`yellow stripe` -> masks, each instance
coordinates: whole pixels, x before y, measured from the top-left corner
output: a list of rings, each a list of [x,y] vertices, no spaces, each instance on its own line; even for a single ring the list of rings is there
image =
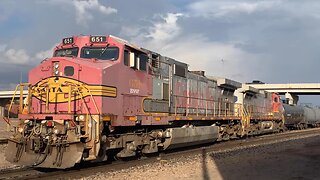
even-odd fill
[[[93,94],[91,95],[99,96],[103,96],[116,97],[116,90],[117,92],[116,88],[112,87],[101,86],[93,85],[88,85],[87,87],[90,91]]]
[[[80,99],[80,95],[79,93],[80,91],[82,97],[93,96],[97,96],[116,97],[117,95],[117,90],[115,87],[111,87],[99,85],[89,85],[82,82],[76,80],[63,77],[59,77],[58,82],[55,77],[50,77],[39,82],[32,87],[32,95],[37,98],[42,100],[43,101],[47,101],[47,97],[46,93],[49,86],[49,92],[48,96],[49,96],[48,102],[51,103],[56,103],[54,102],[61,103],[68,102],[68,97],[70,89],[70,85],[71,85],[72,93],[72,101],[75,100],[74,97],[75,95],[76,100]],[[80,89],[78,90],[75,89]]]

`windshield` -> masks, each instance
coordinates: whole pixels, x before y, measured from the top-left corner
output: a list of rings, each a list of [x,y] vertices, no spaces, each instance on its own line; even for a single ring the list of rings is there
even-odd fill
[[[59,57],[70,56],[68,57],[72,56],[77,57],[79,48],[69,48],[67,49],[60,49],[55,51],[54,56],[55,57]]]
[[[119,48],[117,47],[83,47],[81,51],[81,58],[94,58],[102,60],[117,60],[119,56]]]

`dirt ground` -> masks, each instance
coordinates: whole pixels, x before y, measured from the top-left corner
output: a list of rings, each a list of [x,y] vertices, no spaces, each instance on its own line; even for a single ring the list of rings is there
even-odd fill
[[[320,179],[320,136],[315,136],[317,137],[303,139],[277,144],[271,145],[264,147],[253,148],[245,151],[221,155],[211,155],[210,160],[214,162],[220,175],[224,179],[235,179],[239,180],[256,179],[264,180],[277,179],[281,180],[290,179],[303,179],[308,180],[315,179]],[[203,172],[203,177],[206,177],[206,173],[213,180],[211,168],[207,167],[207,170]]]
[[[11,129],[19,123],[20,122],[16,119],[12,119],[11,122],[12,127],[9,127],[9,132],[7,129],[7,124],[0,116],[0,139],[5,139],[9,138],[12,133],[10,130]],[[12,164],[5,160],[5,153],[7,146],[6,144],[1,144],[0,147],[0,172],[3,168],[4,169],[11,167],[15,167],[16,166]]]

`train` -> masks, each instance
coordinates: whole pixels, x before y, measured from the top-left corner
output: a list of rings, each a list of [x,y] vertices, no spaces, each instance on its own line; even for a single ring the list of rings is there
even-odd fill
[[[30,71],[28,77],[28,83],[18,84],[16,91],[28,90],[28,96],[24,100],[20,92],[19,117],[21,123],[15,127],[13,135],[9,138],[6,159],[11,162],[27,166],[62,169],[72,167],[84,161],[99,162],[114,158],[118,159],[157,153],[161,151],[212,142],[241,138],[248,136],[284,131],[287,124],[285,118],[289,116],[284,107],[278,94],[256,89],[247,84],[226,78],[209,76],[203,71],[191,71],[188,64],[136,45],[115,36],[100,36],[83,35],[64,38],[60,44],[55,47],[52,57],[45,59]]]
[[[290,105],[284,103],[283,105],[284,109],[285,127],[289,129],[305,129],[311,127],[319,127],[320,113],[320,108],[318,107],[313,107],[309,105],[298,105],[300,106]]]

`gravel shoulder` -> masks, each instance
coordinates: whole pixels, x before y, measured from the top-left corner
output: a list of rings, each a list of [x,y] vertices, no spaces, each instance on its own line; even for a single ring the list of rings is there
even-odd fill
[[[7,148],[7,145],[5,144],[1,144],[0,147],[0,174],[1,172],[1,171],[8,168],[12,168],[17,167],[17,166],[5,160],[5,152]]]
[[[7,145],[5,144],[0,144],[0,174],[2,169],[3,171],[4,169],[16,167],[17,166],[5,160],[5,152],[7,148]],[[0,139],[5,139],[9,138],[12,133],[13,132],[8,132],[7,125],[7,124],[1,117],[0,119]],[[12,125],[12,127],[17,125],[20,122],[16,119],[12,119],[11,123]]]
[[[203,148],[201,153],[187,155],[181,156],[159,157],[156,162],[115,171],[88,174],[84,173],[86,177],[79,178],[83,180],[94,179],[114,179],[118,180],[123,179],[138,179],[145,180],[162,179],[177,180],[184,179],[188,180],[195,179],[232,179],[230,180],[260,179],[319,179],[320,175],[320,171],[317,170],[320,168],[320,132],[316,128],[314,132],[303,135],[295,135],[292,137],[264,142],[257,145],[252,142],[256,142],[260,139],[267,139],[269,135],[264,137],[260,137],[237,141],[232,141],[216,144],[217,149],[213,152]],[[4,156],[7,144],[0,145],[0,171],[7,168],[15,168],[16,166],[6,161]],[[234,143],[240,144],[235,147],[229,145]],[[67,175],[63,179],[70,179]],[[244,145],[246,141],[251,142]],[[78,176],[73,178],[79,179]]]
[[[164,179],[177,180],[184,179],[188,180],[195,179],[225,179],[229,180],[266,179],[320,179],[320,150],[320,135],[309,135],[304,137],[291,138],[284,141],[277,141],[270,143],[257,146],[239,147],[232,149],[206,153],[205,148],[202,153],[197,155],[166,160],[160,160],[155,163],[112,172],[104,173],[100,172],[90,176],[81,178],[84,180],[93,179],[101,180],[104,179],[139,179],[143,180]]]
[[[9,131],[12,130],[14,126],[17,126],[19,122],[19,120],[15,119],[11,119],[10,124],[11,122],[11,127],[9,127],[9,130],[7,124],[0,116],[0,139],[2,139],[9,138],[12,133],[12,132]]]

